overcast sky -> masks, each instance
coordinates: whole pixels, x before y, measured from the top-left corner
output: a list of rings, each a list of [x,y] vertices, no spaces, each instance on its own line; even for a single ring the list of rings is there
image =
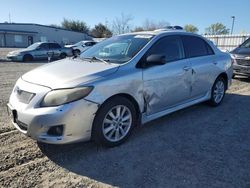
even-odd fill
[[[133,19],[131,23],[134,26],[139,26],[147,19],[158,21],[166,21],[173,25],[179,25],[192,24],[198,27],[200,33],[204,33],[204,29],[213,23],[220,22],[224,24],[231,29],[232,21],[231,16],[236,16],[234,32],[239,33],[243,31],[250,33],[250,22],[249,18],[250,0],[241,0],[237,1],[229,0],[177,0],[173,1],[161,0],[112,0],[35,0],[7,0],[5,1],[1,1],[0,12],[0,22],[9,21],[9,14],[10,12],[11,21],[18,23],[35,23],[48,25],[51,24],[60,24],[63,18],[85,21],[91,27],[100,22],[104,23],[107,22],[111,23],[114,18],[120,16],[122,12],[127,15],[131,15]]]

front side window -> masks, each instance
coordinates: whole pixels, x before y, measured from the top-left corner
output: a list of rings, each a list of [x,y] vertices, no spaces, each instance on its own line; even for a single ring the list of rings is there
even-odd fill
[[[211,55],[214,54],[214,53],[210,46],[202,39],[198,37],[192,36],[182,36],[183,46],[184,44],[185,53],[187,58],[191,58],[195,57]]]
[[[170,62],[182,59],[184,58],[184,53],[182,43],[180,37],[176,36],[169,36],[161,39],[152,46],[147,53],[147,57],[154,54],[161,55],[165,56],[167,62]]]
[[[108,61],[112,63],[116,63],[121,64],[126,62],[133,58],[148,42],[152,39],[153,35],[147,34],[142,34],[138,35],[134,34],[129,34],[131,35],[127,35],[115,36],[113,37],[103,41],[95,45],[89,49],[83,52],[80,57],[83,59],[86,58],[90,58],[94,57],[103,59]]]
[[[40,45],[39,48],[43,50],[47,50],[49,48],[48,43],[44,43]]]

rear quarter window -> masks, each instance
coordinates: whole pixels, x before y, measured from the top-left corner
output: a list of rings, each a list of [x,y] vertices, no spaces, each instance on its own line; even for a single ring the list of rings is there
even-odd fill
[[[204,56],[213,55],[214,53],[211,47],[206,41],[201,38],[194,36],[182,36],[182,39],[185,51],[185,54],[187,58],[190,58]]]

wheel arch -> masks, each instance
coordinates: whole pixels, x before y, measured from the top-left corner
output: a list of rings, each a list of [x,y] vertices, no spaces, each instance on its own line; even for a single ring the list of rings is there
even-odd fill
[[[126,93],[121,93],[113,95],[108,98],[102,103],[98,109],[99,110],[102,106],[103,105],[107,102],[113,99],[114,98],[118,97],[122,97],[128,99],[134,106],[136,111],[136,115],[139,122],[140,122],[141,116],[141,112],[140,107],[138,103],[135,98],[131,95]]]
[[[220,77],[221,77],[225,80],[226,90],[228,89],[228,77],[226,73],[224,72],[220,73],[217,77],[216,80]]]
[[[31,57],[32,61],[34,59],[33,55],[32,55],[29,53],[25,54],[23,56],[23,62],[25,59],[25,57]]]

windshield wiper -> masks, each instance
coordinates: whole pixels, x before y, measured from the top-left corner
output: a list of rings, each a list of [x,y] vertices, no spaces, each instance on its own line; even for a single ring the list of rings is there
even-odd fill
[[[88,62],[96,61],[100,61],[106,64],[110,64],[109,60],[110,61],[109,59],[105,59],[99,58],[95,56],[92,57],[83,57],[80,59],[85,59],[90,61]]]
[[[97,60],[107,64],[110,64],[108,59],[104,59],[94,56],[90,59],[93,60]]]

